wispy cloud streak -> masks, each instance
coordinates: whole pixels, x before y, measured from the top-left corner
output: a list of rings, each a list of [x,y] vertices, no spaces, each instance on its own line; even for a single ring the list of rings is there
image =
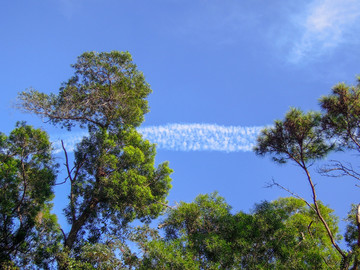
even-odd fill
[[[316,57],[323,54],[345,42],[356,39],[357,41],[359,37],[352,35],[360,20],[360,0],[313,0],[304,14],[298,18],[298,25],[300,29],[301,33],[299,37],[295,42],[290,55],[290,61],[294,62],[298,62],[303,59]]]
[[[263,127],[257,126],[253,127],[233,126],[224,126],[212,124],[167,124],[169,125],[143,127],[138,130],[143,136],[146,139],[153,143],[157,144],[157,149],[169,150],[172,151],[209,151],[232,152],[241,152],[251,151],[255,143],[256,138]],[[63,136],[51,136],[55,149],[55,153],[61,152],[61,138],[64,142],[64,144],[68,152],[70,152],[74,150],[76,143],[80,142],[82,137],[87,135],[85,133],[76,133]]]
[[[88,135],[88,133],[84,132],[72,132],[68,133],[54,135],[50,135],[50,141],[51,141],[53,145],[54,153],[57,154],[63,151],[62,148],[61,140],[63,141],[64,145],[65,148],[67,152],[73,152],[75,148],[77,143],[81,141],[83,137]]]
[[[142,133],[145,138],[152,142],[157,144],[159,149],[162,149],[178,151],[215,151],[228,152],[251,151],[257,136],[262,127],[223,126],[208,124],[168,124],[170,125],[146,127],[139,129],[139,132]]]

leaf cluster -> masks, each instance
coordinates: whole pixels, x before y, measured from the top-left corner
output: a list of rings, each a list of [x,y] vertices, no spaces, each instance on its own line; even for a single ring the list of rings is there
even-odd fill
[[[37,260],[41,255],[41,260],[45,262],[50,252],[41,241],[53,234],[56,239],[57,229],[53,230],[57,224],[55,216],[50,213],[51,206],[50,202],[54,196],[52,188],[55,182],[56,170],[56,165],[51,154],[51,145],[48,137],[46,133],[39,129],[35,129],[23,123],[18,123],[16,127],[7,138],[5,134],[0,134],[0,241],[0,262],[9,261],[17,259],[20,265],[26,265],[32,255]],[[28,256],[17,256],[17,254],[29,253]]]
[[[267,154],[271,154],[273,160],[281,164],[291,160],[302,166],[308,163],[325,157],[330,151],[334,149],[334,145],[330,143],[325,137],[321,127],[321,122],[322,118],[320,113],[314,112],[303,113],[301,110],[293,108],[285,115],[284,121],[279,120],[275,121],[274,126],[262,130],[260,135],[257,139],[257,144],[254,150],[257,155],[263,156]]]
[[[96,128],[116,129],[122,125],[128,125],[136,127],[142,123],[144,114],[148,112],[148,104],[146,98],[152,91],[149,85],[146,81],[142,72],[138,71],[136,66],[133,62],[131,55],[127,52],[112,51],[108,53],[87,52],[78,57],[78,62],[71,66],[75,69],[75,75],[62,85],[58,95],[41,93],[33,89],[20,93],[18,107],[24,111],[34,113],[53,123],[69,129],[79,123],[81,127]]]
[[[302,200],[294,198],[282,198],[273,202],[264,202],[255,206],[251,214],[240,212],[231,214],[231,208],[221,196],[214,194],[199,195],[192,203],[180,203],[177,208],[170,210],[166,218],[161,225],[165,232],[165,238],[156,237],[142,244],[144,254],[140,269],[210,269],[327,269],[339,267],[339,256],[333,249],[324,229],[314,213]],[[327,219],[336,233],[338,232],[337,220],[330,209],[321,205]]]
[[[338,140],[338,146],[341,148],[346,147],[352,149],[360,150],[360,85],[354,86],[349,86],[343,83],[339,83],[333,88],[331,94],[320,99],[320,105],[324,112],[322,123],[323,129],[327,131],[328,136],[332,137],[336,136]],[[359,77],[357,81],[360,81]]]

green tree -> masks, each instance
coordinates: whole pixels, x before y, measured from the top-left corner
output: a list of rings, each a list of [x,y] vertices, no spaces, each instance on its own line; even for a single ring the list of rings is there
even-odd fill
[[[335,140],[337,149],[342,150],[350,150],[360,152],[360,83],[356,86],[349,86],[343,83],[342,83],[335,86],[332,90],[331,94],[320,99],[320,104],[323,111],[322,126],[329,138]],[[360,181],[360,173],[354,169],[350,163],[332,160],[332,162],[326,166],[322,168],[321,172],[326,175],[334,177],[343,176],[349,176]]]
[[[70,182],[69,204],[65,211],[67,219],[70,225],[70,231],[64,234],[64,247],[70,252],[70,256],[75,257],[86,244],[107,244],[116,240],[126,240],[126,229],[129,223],[136,219],[146,222],[159,216],[163,211],[166,204],[166,197],[171,186],[169,176],[171,172],[166,162],[155,167],[155,146],[142,138],[135,128],[139,126],[148,110],[147,97],[151,90],[143,75],[137,68],[128,52],[119,52],[113,51],[108,53],[87,52],[81,55],[73,66],[75,70],[75,75],[63,84],[58,95],[41,93],[33,89],[20,93],[19,98],[20,102],[19,107],[28,112],[35,113],[50,122],[70,130],[77,125],[88,129],[89,135],[83,138],[74,151],[74,166],[70,165],[69,158],[64,145],[65,163],[68,176],[65,180]],[[66,262],[59,262],[66,268]]]
[[[53,186],[55,182],[56,172],[56,165],[51,154],[51,146],[47,134],[43,131],[39,129],[35,129],[22,123],[18,123],[15,129],[11,132],[9,136],[0,133],[0,244],[0,263],[4,268],[5,262],[11,261],[16,265],[24,267],[28,264],[33,264],[40,260],[43,265],[49,264],[50,253],[55,252],[56,245],[49,245],[49,238],[56,239],[58,230],[56,217],[50,213],[51,205],[49,202],[53,199]]]
[[[358,83],[356,86],[350,86],[343,83],[339,83],[333,87],[331,94],[325,96],[320,99],[320,105],[323,111],[322,125],[327,134],[332,140],[336,140],[337,148],[341,150],[351,150],[360,153],[360,77],[357,77]],[[359,265],[360,233],[360,209],[357,207],[353,207],[351,212],[348,217],[349,224],[345,236],[345,238],[354,255],[354,265],[353,269],[358,269]],[[328,165],[321,168],[321,173],[325,175],[333,177],[348,176],[360,181],[360,173],[354,168],[351,163],[336,160],[332,160]]]
[[[334,149],[334,145],[329,143],[326,139],[322,128],[321,127],[322,117],[320,113],[311,112],[304,114],[300,109],[291,109],[285,116],[283,121],[275,121],[274,127],[267,128],[262,131],[257,141],[257,145],[254,149],[256,154],[262,156],[270,154],[275,162],[284,163],[288,161],[292,161],[304,171],[311,190],[313,207],[312,205],[313,210],[323,225],[332,244],[341,256],[344,263],[344,268],[348,269],[348,254],[341,249],[338,244],[331,228],[325,218],[319,205],[314,182],[310,174],[309,168],[316,160],[324,158],[330,151]]]
[[[281,198],[271,203],[274,210],[282,216],[282,223],[284,226],[276,235],[274,239],[279,242],[280,247],[279,254],[281,254],[280,258],[277,262],[275,269],[339,269],[340,265],[341,257],[337,251],[332,246],[331,240],[328,236],[328,232],[314,210],[314,204],[309,205],[303,200],[298,198],[290,197],[288,198]],[[333,210],[327,207],[318,200],[318,205],[324,218],[337,241],[341,240],[341,236],[339,233],[338,222],[338,218],[334,215]]]
[[[223,198],[214,193],[209,195],[200,195],[191,203],[181,203],[175,208],[170,210],[166,218],[160,226],[166,233],[163,239],[157,234],[147,238],[139,238],[140,247],[143,251],[143,258],[139,260],[138,269],[335,269],[339,267],[339,255],[333,250],[326,231],[311,207],[306,204],[303,200],[294,198],[282,198],[273,202],[263,202],[256,205],[253,211],[249,214],[242,212],[231,214],[231,208]],[[318,202],[324,216],[335,235],[338,239],[338,231],[337,220],[330,209]]]
[[[339,141],[337,146],[340,146],[360,151],[360,84],[356,86],[349,86],[344,83],[340,83],[333,87],[331,94],[320,99],[320,105],[324,112],[322,121],[324,129],[332,137],[336,136]],[[360,76],[357,80],[360,82]]]

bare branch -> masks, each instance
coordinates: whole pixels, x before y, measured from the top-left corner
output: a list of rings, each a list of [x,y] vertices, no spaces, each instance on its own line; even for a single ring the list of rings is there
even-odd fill
[[[310,228],[313,222],[314,221],[311,221],[307,228],[310,236],[311,236],[312,239],[313,237],[313,236],[311,232]]]
[[[156,203],[161,204],[161,205],[166,207],[170,209],[174,209],[175,207],[174,206],[170,206],[162,202],[158,201],[156,201]]]
[[[316,212],[315,208],[306,200],[302,197],[300,196],[296,193],[285,187],[278,183],[273,179],[272,178],[272,182],[267,184],[265,187],[267,188],[271,188],[275,186],[287,192],[292,195],[292,196],[301,200],[305,202],[312,210]]]
[[[66,242],[67,238],[66,235],[61,227],[60,226],[60,231],[61,231],[64,238],[64,242]]]
[[[65,162],[64,166],[65,164],[67,171],[68,175],[67,179],[68,177],[72,183],[73,182],[73,178],[71,176],[71,171],[73,170],[70,170],[69,165],[68,159],[68,155],[64,145],[63,140],[61,140],[62,147],[64,152],[65,158]]]
[[[25,196],[27,188],[27,180],[25,166],[23,158],[21,160],[21,173],[23,180],[23,193],[21,198],[18,204],[13,208],[12,213],[15,213],[13,212],[18,211],[19,215],[20,223],[22,223],[22,220],[20,212],[20,206],[22,205],[25,198]]]
[[[352,164],[348,163],[344,163],[347,165],[339,161],[335,160],[331,160],[329,165],[327,165],[319,169],[318,170],[318,171],[321,175],[331,177],[335,177],[350,176],[360,181],[360,173],[359,173],[353,169]]]

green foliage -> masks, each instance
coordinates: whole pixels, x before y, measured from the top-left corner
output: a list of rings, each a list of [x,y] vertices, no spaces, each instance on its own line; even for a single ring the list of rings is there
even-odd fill
[[[351,209],[348,214],[346,221],[348,222],[346,229],[345,238],[345,240],[349,248],[357,253],[360,253],[359,252],[359,227],[360,225],[358,224],[357,217],[359,209],[359,205],[352,204]]]
[[[257,146],[253,149],[257,155],[263,156],[267,154],[273,155],[273,161],[280,163],[286,163],[287,160],[291,160],[302,166],[306,163],[319,159],[324,158],[328,152],[332,150],[334,146],[328,144],[321,129],[321,113],[311,112],[304,114],[301,110],[292,108],[285,116],[284,121],[276,120],[274,126],[263,130],[257,140]]]
[[[59,95],[52,94],[48,95],[31,89],[29,91],[20,93],[19,99],[22,103],[18,105],[23,110],[37,114],[47,119],[54,124],[58,124],[69,129],[79,123],[81,127],[115,129],[122,125],[139,126],[143,120],[143,115],[148,112],[148,104],[146,98],[151,92],[150,86],[146,82],[142,72],[138,71],[136,66],[133,62],[130,53],[124,52],[113,51],[108,53],[104,52],[100,53],[91,52],[87,52],[78,57],[77,63],[71,66],[75,69],[75,75],[66,82],[60,89]]]
[[[171,241],[152,241],[143,245],[146,247],[146,253],[141,261],[140,261],[138,269],[173,269],[177,270],[188,269],[200,269],[200,263],[196,260],[193,259],[197,256],[192,251],[185,246],[187,241],[186,239],[178,239]]]
[[[341,249],[337,243],[338,239],[333,235],[337,234],[326,219],[327,213],[319,203],[315,186],[308,169],[312,162],[326,156],[328,152],[334,149],[351,149],[360,150],[359,132],[360,118],[360,86],[351,86],[341,83],[334,87],[331,94],[321,98],[320,103],[324,113],[323,114],[311,112],[307,114],[302,113],[300,110],[292,109],[287,113],[283,121],[275,121],[275,127],[264,129],[258,139],[257,145],[255,149],[256,154],[263,155],[269,154],[273,156],[273,160],[280,163],[284,163],[288,160],[292,160],[303,169],[306,174],[307,180],[311,188],[313,201],[313,210],[323,225],[327,232],[328,238],[341,256],[341,269],[349,269],[352,262],[353,269],[358,269],[359,265],[358,255],[359,251],[358,247],[360,244],[358,221],[354,222],[354,218],[349,218],[349,223],[345,237],[351,250],[348,253]],[[345,164],[340,161],[332,161],[332,163],[322,168],[321,171],[324,175],[333,176],[342,176],[347,175],[359,180],[359,173],[354,170],[351,164]],[[290,193],[298,197],[295,193],[290,191]],[[327,239],[320,239],[323,242]]]
[[[324,158],[335,146],[332,142],[336,139],[347,148],[360,150],[360,87],[341,84],[334,87],[331,95],[321,98],[320,103],[325,114],[314,112],[304,113],[298,109],[291,109],[282,121],[275,121],[274,126],[264,129],[258,138],[255,153],[261,156],[269,154],[278,163],[294,162],[302,168],[305,173],[312,192],[313,204],[309,203],[290,191],[297,198],[281,198],[275,201],[258,203],[250,214],[239,212],[234,214],[224,199],[216,194],[200,195],[191,203],[182,203],[168,211],[163,222],[159,226],[163,232],[152,229],[146,224],[165,212],[167,191],[171,188],[170,169],[167,162],[155,166],[155,146],[144,139],[136,130],[149,110],[146,98],[152,92],[142,73],[137,68],[128,52],[113,51],[108,53],[87,52],[81,55],[73,66],[75,75],[62,85],[58,94],[45,94],[32,89],[19,94],[19,106],[22,110],[36,114],[53,124],[69,130],[74,127],[87,128],[89,134],[75,147],[73,167],[64,146],[66,177],[64,183],[69,182],[70,189],[68,206],[64,210],[70,229],[67,233],[60,230],[56,216],[51,213],[52,188],[55,182],[56,166],[51,155],[51,147],[46,133],[20,123],[8,137],[0,132],[0,268],[5,269],[34,268],[50,269],[54,267],[61,269],[244,269],[348,269],[351,262],[355,270],[359,264],[359,223],[356,219],[354,209],[349,215],[349,223],[345,237],[351,252],[345,254],[335,242],[341,239],[338,232],[338,222],[332,211],[317,199],[316,189],[308,169],[314,161]],[[350,167],[340,166],[341,173],[360,179],[359,174]],[[130,223],[138,219],[146,225],[134,229]],[[137,242],[139,253],[134,252],[128,241]]]
[[[320,99],[320,103],[323,113],[322,125],[328,136],[337,143],[337,148],[341,150],[350,149],[360,152],[360,77],[357,77],[358,85],[354,86],[350,86],[343,83],[336,85],[332,90],[331,94]],[[354,270],[360,267],[359,259],[360,251],[360,219],[355,217],[360,214],[356,212],[360,210],[353,205],[351,210],[347,218],[348,224],[346,229],[345,238],[349,248],[351,249],[347,258],[343,260],[344,268],[349,267],[351,262]],[[360,174],[355,170],[351,164],[338,161],[334,161],[323,170],[324,173],[331,176],[350,176],[356,180],[360,180]]]
[[[290,268],[276,268],[283,269],[337,269],[341,260],[341,256],[333,249],[331,241],[323,224],[319,219],[315,211],[311,208],[302,200],[294,198],[281,198],[273,203],[275,207],[278,211],[285,211],[285,218],[283,222],[285,226],[284,232],[279,233],[279,237],[286,237],[285,244],[282,248],[283,256],[286,260]],[[341,236],[339,233],[338,222],[338,218],[333,214],[333,210],[325,206],[318,200],[319,207],[324,218],[337,241],[341,240]]]
[[[147,141],[142,140],[141,136],[133,129],[123,130],[119,129],[117,133],[92,133],[79,144],[75,152],[76,164],[83,164],[79,170],[76,178],[73,182],[72,201],[66,211],[69,222],[75,224],[78,219],[73,220],[73,216],[78,217],[88,212],[87,220],[83,224],[88,231],[87,240],[96,244],[104,233],[121,236],[123,227],[136,218],[142,221],[147,222],[156,217],[163,211],[162,203],[166,203],[166,196],[169,189],[171,180],[169,176],[171,171],[166,163],[161,164],[158,168],[154,168],[155,147]],[[97,201],[96,205],[93,209],[89,208],[91,201]],[[105,155],[98,155],[104,151]]]
[[[66,170],[68,174],[66,179],[70,182],[69,204],[65,211],[71,230],[64,235],[64,251],[57,258],[60,268],[69,268],[72,263],[83,263],[98,267],[99,265],[79,255],[89,254],[92,249],[101,249],[107,254],[112,253],[108,247],[118,241],[123,243],[128,236],[129,224],[136,219],[147,223],[160,215],[164,210],[171,180],[170,175],[172,171],[166,162],[155,167],[155,146],[142,138],[135,128],[141,124],[148,110],[147,97],[151,90],[143,75],[132,61],[131,55],[127,52],[112,51],[108,53],[87,52],[81,55],[73,66],[76,74],[63,84],[58,95],[52,94],[48,95],[32,89],[19,95],[20,104],[17,105],[25,111],[34,113],[46,119],[50,123],[69,129],[78,125],[82,128],[87,128],[89,135],[83,138],[74,151],[74,166],[70,166],[66,149],[64,148]]]
[[[124,264],[120,258],[125,256],[120,256],[116,253],[119,251],[123,251],[123,245],[117,241],[112,243],[104,244],[99,243],[93,244],[87,243],[78,251],[74,257],[69,256],[70,253],[64,252],[58,254],[59,259],[58,260],[59,262],[58,267],[62,269],[74,269],[89,270],[98,269],[105,270],[128,269]]]
[[[52,188],[55,180],[56,166],[51,155],[51,146],[47,134],[43,131],[38,129],[34,129],[24,123],[18,123],[16,127],[7,138],[4,134],[0,134],[0,245],[0,263],[11,260],[15,261],[19,265],[26,265],[30,262],[34,263],[40,255],[42,263],[46,263],[50,250],[46,250],[48,242],[41,242],[47,238],[56,237],[56,217],[50,213],[51,206],[49,203],[53,197],[53,193]]]
[[[320,103],[321,107],[324,111],[324,115],[322,121],[323,128],[325,129],[330,137],[335,137],[340,140],[338,146],[342,147],[345,146],[349,148],[354,148],[360,151],[360,129],[359,131],[360,123],[360,84],[356,86],[349,86],[344,83],[340,83],[333,88],[331,94],[320,99]],[[360,82],[360,78],[357,79]]]
[[[145,240],[141,239],[141,247],[144,253],[138,269],[294,269],[334,269],[339,267],[340,260],[339,256],[332,248],[326,232],[311,208],[301,200],[293,198],[282,198],[271,203],[266,202],[256,205],[252,213],[248,214],[242,212],[231,214],[231,207],[225,202],[223,198],[214,193],[209,195],[199,195],[193,203],[180,203],[177,208],[169,211],[167,217],[161,225],[165,232],[165,239],[157,236]],[[324,214],[334,232],[338,232],[337,220],[333,215],[331,209],[321,205]]]

